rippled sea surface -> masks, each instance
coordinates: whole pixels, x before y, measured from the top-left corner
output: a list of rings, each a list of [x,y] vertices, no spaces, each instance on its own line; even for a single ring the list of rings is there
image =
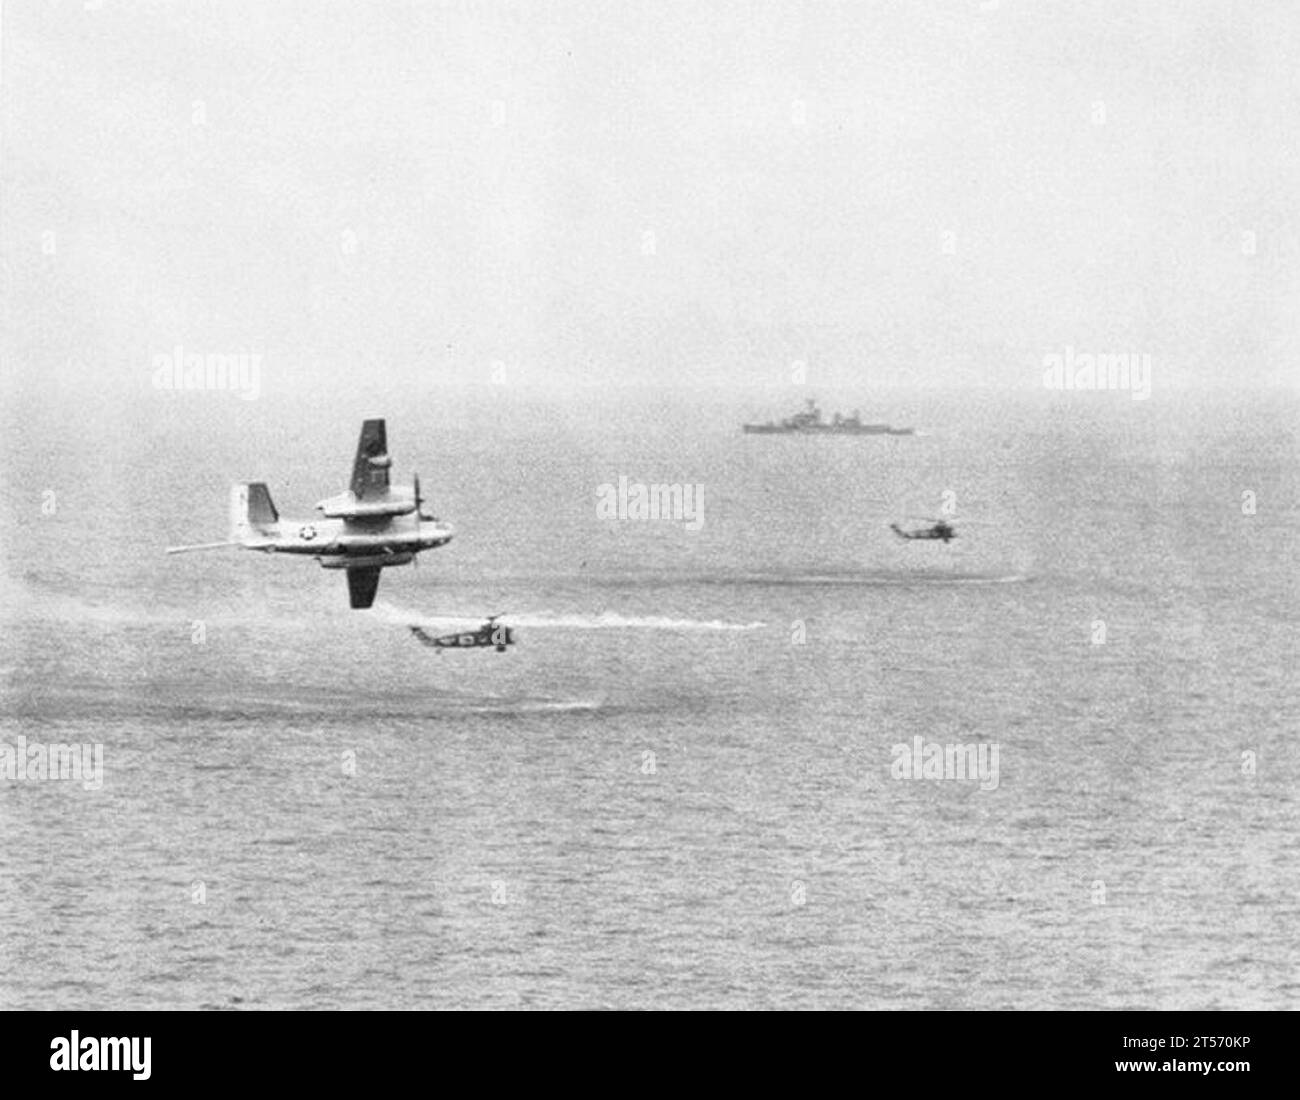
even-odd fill
[[[873,413],[926,430],[913,438],[803,440],[741,436],[738,421],[783,408],[616,400],[603,412],[423,395],[388,410],[244,403],[229,394],[159,395],[151,409],[85,408],[79,419],[30,409],[5,421],[1,742],[102,744],[104,784],[0,780],[0,917],[6,942],[0,1005],[12,1008],[445,1008],[449,1007],[1286,1008],[1299,996],[1300,822],[1297,801],[1297,409],[1294,399],[1132,402],[1126,394],[911,397]],[[312,564],[233,552],[164,558],[164,544],[222,538],[229,481],[265,478],[283,515],[302,515],[345,483],[361,415],[386,412],[397,477],[417,467],[434,509],[460,531],[452,544],[384,577],[372,612],[349,611],[342,577]],[[703,485],[704,525],[600,519],[597,487],[619,480]],[[894,778],[895,745],[925,742],[998,746],[998,783]],[[415,644],[407,623],[466,623],[502,610],[516,618],[514,650],[439,654]],[[949,546],[897,541],[887,523],[936,513],[948,501],[961,537]]]

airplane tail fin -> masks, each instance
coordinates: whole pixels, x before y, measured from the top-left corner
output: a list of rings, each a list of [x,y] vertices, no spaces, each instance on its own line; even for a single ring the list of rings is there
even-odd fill
[[[247,542],[269,534],[279,518],[265,483],[257,482],[233,484],[230,499],[230,537],[233,542]]]
[[[265,483],[238,483],[232,486],[230,497],[230,528],[228,540],[215,542],[167,547],[165,553],[173,554],[230,547],[262,547],[264,540],[274,535],[274,527],[278,522],[278,514],[271,499]]]

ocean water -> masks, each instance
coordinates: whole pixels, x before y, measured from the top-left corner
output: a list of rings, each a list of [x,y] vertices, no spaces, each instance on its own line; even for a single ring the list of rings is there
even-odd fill
[[[881,417],[923,428],[916,438],[806,440],[741,436],[739,421],[799,404],[637,393],[555,397],[424,390],[388,407],[154,392],[127,402],[51,390],[5,410],[0,742],[102,744],[104,783],[0,780],[0,923],[6,932],[0,1003],[5,1008],[1288,1008],[1296,1004],[1300,874],[1296,676],[1298,484],[1295,397],[971,393],[900,395]],[[418,469],[434,510],[459,528],[454,543],[384,577],[372,612],[349,611],[343,578],[310,564],[230,551],[168,558],[163,545],[223,538],[228,482],[265,478],[282,514],[300,515],[345,484],[361,416],[387,414],[396,478]],[[599,518],[597,487],[619,480],[703,485],[703,525]],[[894,777],[895,744],[997,745],[998,783]],[[513,650],[439,654],[415,643],[407,624],[471,623],[504,610],[518,627]],[[947,500],[960,536],[952,545],[900,542],[886,524],[938,512]]]

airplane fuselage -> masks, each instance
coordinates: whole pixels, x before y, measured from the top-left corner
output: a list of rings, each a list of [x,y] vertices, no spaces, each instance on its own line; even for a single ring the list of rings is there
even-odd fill
[[[269,553],[283,553],[315,557],[326,567],[342,568],[372,564],[403,565],[420,552],[441,547],[450,541],[454,533],[451,527],[431,519],[416,520],[414,515],[384,517],[383,521],[371,521],[317,518],[301,520],[283,519],[259,532],[257,537],[246,544],[246,548]]]

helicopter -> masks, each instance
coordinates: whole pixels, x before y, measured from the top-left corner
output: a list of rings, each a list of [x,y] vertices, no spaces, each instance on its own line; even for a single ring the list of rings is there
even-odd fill
[[[926,519],[931,526],[910,531],[904,531],[895,524],[891,523],[890,528],[900,537],[906,540],[942,540],[945,544],[958,536],[952,525],[945,520],[939,519]]]
[[[410,625],[409,629],[422,644],[439,650],[445,649],[494,647],[499,654],[505,652],[508,646],[516,644],[512,629],[496,622],[504,613],[489,616],[483,625],[472,631],[433,636],[417,625]]]

